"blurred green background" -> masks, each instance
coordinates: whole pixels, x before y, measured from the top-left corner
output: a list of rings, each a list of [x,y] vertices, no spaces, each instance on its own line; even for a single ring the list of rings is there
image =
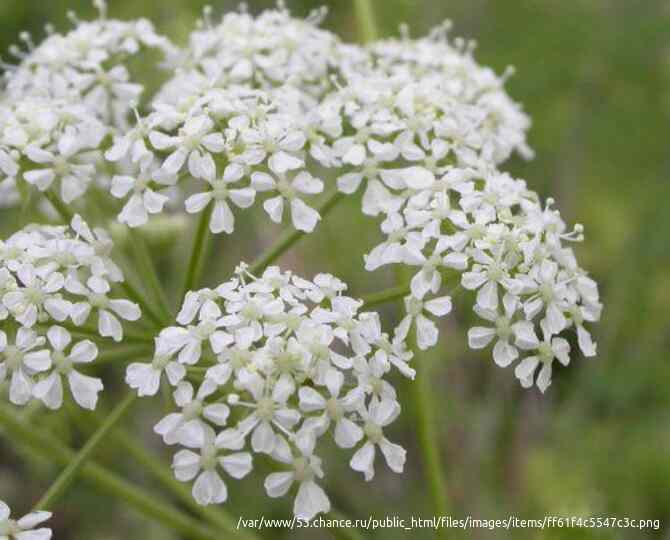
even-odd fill
[[[514,531],[514,538],[670,538],[670,243],[670,186],[670,4],[665,0],[378,0],[374,3],[382,35],[393,35],[400,23],[407,22],[417,37],[446,17],[454,21],[454,34],[478,40],[477,59],[501,72],[509,63],[518,69],[507,88],[534,119],[529,141],[538,154],[534,162],[510,161],[505,167],[545,196],[553,195],[567,221],[584,223],[588,237],[577,249],[582,264],[599,281],[606,310],[595,330],[600,345],[596,359],[575,358],[569,369],[560,369],[546,395],[521,389],[510,370],[497,369],[488,355],[468,351],[465,334],[470,317],[465,305],[446,321],[438,348],[419,359],[429,371],[452,515],[499,519],[510,514],[533,518],[551,515],[609,516],[661,519],[660,531],[590,530]],[[366,484],[347,467],[348,459],[340,452],[326,452],[327,489],[335,506],[350,517],[432,516],[429,487],[424,480],[410,385],[399,382],[404,412],[389,435],[408,449],[407,473],[399,477],[380,467],[373,482]],[[281,259],[282,266],[309,276],[325,270],[348,281],[355,296],[393,285],[393,273],[362,273],[362,256],[378,239],[377,222],[360,215],[358,199],[344,202],[314,233]],[[53,520],[56,540],[172,539],[171,533],[80,483],[70,491]],[[30,508],[59,470],[4,437],[0,441],[0,496],[18,510]],[[65,11],[72,8],[85,18],[95,13],[87,0],[0,0],[0,50],[5,51],[24,28],[41,37],[44,23],[53,22],[59,30],[67,28]],[[206,271],[208,284],[221,283],[240,259],[252,260],[281,230],[254,216],[242,220],[234,236],[218,238]],[[111,17],[149,16],[160,30],[181,43],[206,3],[200,0],[110,0]],[[284,517],[290,514],[290,499],[271,500],[264,495],[259,473],[230,484],[229,511],[238,517]],[[356,39],[357,29],[350,0],[287,0],[287,5],[299,16],[324,3],[331,9],[325,25],[350,41]],[[139,405],[131,422],[137,439],[170,460],[150,428],[162,413],[160,399]],[[169,283],[179,283],[188,251],[186,232],[171,251],[155,250]],[[99,453],[99,460],[140,483],[153,487],[144,470],[109,445]],[[74,427],[65,414],[34,417],[53,428],[75,448],[85,439],[86,429]],[[2,236],[16,229],[16,214],[7,210],[0,217]],[[511,533],[471,530],[467,538],[505,537]],[[405,537],[404,531],[381,530],[369,536],[383,539]],[[215,13],[232,9],[237,3],[214,1]],[[329,532],[295,533],[295,538],[326,538]],[[273,3],[252,0],[247,3],[253,13]],[[389,321],[398,316],[393,305],[381,308]],[[414,530],[414,538],[433,538],[432,531]],[[282,538],[283,531],[264,532],[267,538]]]

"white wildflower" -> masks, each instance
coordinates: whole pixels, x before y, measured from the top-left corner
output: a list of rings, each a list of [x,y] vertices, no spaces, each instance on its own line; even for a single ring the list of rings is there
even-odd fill
[[[11,510],[5,502],[0,501],[0,538],[10,540],[50,540],[52,537],[52,531],[48,528],[39,526],[51,518],[52,513],[44,511],[38,511],[32,512],[16,520],[11,519]]]

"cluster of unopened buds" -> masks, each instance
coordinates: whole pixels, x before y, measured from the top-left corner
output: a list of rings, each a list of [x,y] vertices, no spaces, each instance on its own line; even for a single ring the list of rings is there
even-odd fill
[[[530,120],[504,90],[505,78],[475,63],[472,42],[448,38],[449,24],[443,24],[426,37],[412,40],[404,28],[400,37],[362,46],[347,44],[319,26],[324,10],[296,20],[282,5],[254,17],[243,9],[214,20],[208,9],[184,47],[177,47],[145,21],[122,22],[108,19],[101,1],[101,17],[93,21],[74,20],[74,29],[66,34],[51,33],[39,46],[24,35],[25,48],[13,48],[19,64],[7,67],[0,99],[0,206],[18,206],[34,192],[62,201],[86,216],[92,200],[113,209],[121,225],[136,229],[156,216],[206,213],[211,233],[234,233],[236,214],[259,203],[275,224],[287,219],[295,229],[309,234],[317,227],[323,202],[361,191],[361,212],[380,219],[383,241],[360,260],[368,272],[391,264],[412,269],[402,321],[392,332],[384,332],[379,316],[345,293],[348,286],[326,273],[307,280],[273,266],[254,276],[244,263],[218,288],[187,291],[175,323],[156,336],[153,361],[129,365],[125,381],[141,396],[155,395],[163,383],[173,386],[176,409],[154,427],[167,445],[180,445],[172,466],[179,481],[193,481],[193,495],[200,504],[222,503],[228,498],[223,473],[241,479],[252,470],[252,453],[276,461],[282,469],[264,479],[268,496],[282,496],[296,483],[295,515],[308,520],[331,505],[319,483],[325,472],[316,453],[320,439],[331,432],[337,445],[351,453],[351,467],[371,480],[378,448],[391,470],[402,473],[406,452],[383,434],[401,410],[389,373],[396,369],[410,379],[413,340],[421,351],[438,344],[440,318],[452,311],[451,290],[473,291],[474,311],[483,322],[467,331],[471,349],[491,348],[496,365],[511,366],[523,386],[547,390],[555,360],[566,366],[570,360],[570,332],[584,356],[594,356],[597,347],[585,325],[601,317],[597,285],[579,265],[569,244],[583,240],[582,226],[567,227],[550,199],[543,203],[525,182],[498,169],[511,155],[533,156],[525,141]],[[61,406],[65,378],[78,405],[94,409],[102,382],[77,370],[98,356],[94,341],[74,341],[72,335],[95,316],[100,337],[123,341],[122,321],[138,321],[140,307],[109,292],[124,279],[111,257],[111,237],[76,216],[68,226],[28,226],[0,244],[0,381],[9,380],[9,400],[20,406],[36,398],[52,409]],[[157,50],[171,76],[149,100],[132,74],[131,60]]]

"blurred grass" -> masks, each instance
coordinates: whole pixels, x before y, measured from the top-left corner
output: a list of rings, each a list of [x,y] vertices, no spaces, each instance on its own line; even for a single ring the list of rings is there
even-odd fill
[[[500,72],[510,63],[518,69],[507,88],[534,119],[529,139],[538,156],[528,164],[514,159],[507,168],[545,196],[552,194],[567,221],[584,223],[588,239],[576,249],[583,264],[600,283],[606,311],[597,329],[600,354],[594,359],[575,358],[573,366],[560,370],[546,396],[520,390],[510,370],[498,370],[486,356],[466,350],[465,329],[471,316],[463,308],[446,322],[439,347],[424,359],[432,372],[447,485],[454,514],[496,519],[511,514],[536,518],[545,514],[612,515],[662,519],[663,529],[644,535],[667,539],[670,521],[670,362],[670,265],[668,196],[670,95],[670,7],[666,0],[513,0],[375,0],[381,35],[392,35],[400,22],[408,22],[415,36],[447,17],[454,21],[454,34],[478,40],[478,59]],[[409,449],[407,473],[400,477],[381,469],[369,485],[348,469],[347,461],[339,451],[326,458],[328,490],[335,505],[351,517],[430,515],[432,507],[422,473],[409,388],[400,382],[405,410],[390,435]],[[347,280],[356,296],[393,284],[392,274],[361,272],[362,256],[378,237],[377,224],[359,214],[357,199],[345,200],[317,230],[281,259],[284,266],[308,275],[327,270]],[[75,487],[55,517],[56,539],[170,539],[166,532],[83,487]],[[25,509],[41,495],[57,470],[4,439],[0,443],[0,496]],[[87,0],[0,1],[0,51],[5,51],[23,28],[38,36],[45,21],[66,28],[65,10],[73,9],[86,18],[94,12]],[[209,284],[221,282],[240,259],[250,261],[279,234],[279,229],[254,216],[241,220],[234,237],[219,236],[206,269]],[[116,17],[147,16],[175,40],[184,38],[206,2],[199,0],[111,0],[110,13]],[[289,499],[272,500],[263,495],[259,469],[246,480],[232,484],[229,509],[234,515],[283,517],[289,512]],[[349,1],[286,1],[299,16],[324,3],[332,10],[325,24],[346,39],[355,39],[357,29]],[[639,538],[644,534],[633,530],[555,531],[515,531],[514,538]],[[133,420],[135,434],[159,453],[164,451],[150,429],[161,411],[142,406]],[[144,473],[111,447],[101,452],[103,461],[139,482],[151,483]],[[156,252],[160,268],[182,268],[190,237],[186,236],[170,251]],[[73,429],[64,415],[49,415],[48,424],[74,445],[81,445],[84,435]],[[18,215],[9,211],[0,216],[2,235],[16,228]],[[387,539],[404,537],[405,533],[383,530],[370,536]],[[324,538],[326,531],[296,534],[295,538]],[[178,289],[182,275],[172,271],[166,278]],[[469,531],[467,538],[490,538],[490,532]],[[232,2],[213,2],[216,11],[232,9]],[[273,2],[249,1],[252,12]],[[433,538],[433,532],[415,530],[416,538]],[[392,305],[382,309],[389,319],[397,316]],[[281,537],[280,531],[266,532],[268,539]]]

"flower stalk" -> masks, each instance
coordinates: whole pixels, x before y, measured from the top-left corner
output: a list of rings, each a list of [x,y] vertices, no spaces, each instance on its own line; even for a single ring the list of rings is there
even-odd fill
[[[409,285],[400,285],[395,287],[390,288],[374,293],[362,296],[361,299],[363,303],[362,309],[369,309],[376,306],[403,298],[410,293],[410,289]]]
[[[65,492],[74,481],[83,467],[111,430],[130,409],[136,398],[135,394],[129,393],[127,397],[112,411],[105,421],[89,439],[84,446],[68,464],[44,495],[35,506],[35,510],[47,510],[51,508]]]
[[[158,271],[152,259],[150,250],[145,240],[141,234],[130,228],[130,235],[132,240],[132,244],[135,248],[133,251],[134,257],[139,267],[139,269],[146,278],[147,287],[150,291],[153,298],[154,303],[158,308],[160,317],[163,323],[170,322],[173,318],[171,311],[170,304],[165,289],[162,285]]]
[[[207,241],[210,235],[209,225],[214,207],[214,203],[210,202],[202,213],[199,219],[192,247],[191,254],[180,299],[183,299],[188,291],[192,290],[198,282],[208,253]]]
[[[354,0],[354,6],[360,34],[362,42],[366,44],[375,41],[378,37],[378,32],[376,20],[374,13],[373,2],[372,0]]]
[[[236,522],[222,507],[202,506],[195,501],[188,485],[180,482],[174,478],[172,470],[164,466],[159,458],[151,454],[138,444],[122,429],[116,428],[112,434],[112,439],[118,443],[130,456],[164,488],[170,492],[180,503],[185,505],[189,510],[207,520],[211,526],[241,539],[252,540],[258,540],[257,535],[247,532],[237,531]]]
[[[142,308],[142,313],[148,317],[158,327],[162,325],[162,320],[160,316],[152,307],[149,301],[128,281],[124,281],[120,286],[130,299],[137,303]]]
[[[436,428],[436,420],[434,412],[436,407],[433,397],[433,387],[431,382],[430,363],[418,361],[414,365],[417,372],[412,387],[417,418],[418,435],[424,463],[424,475],[429,484],[435,515],[442,516],[447,515],[449,507],[446,487],[444,470],[440,454],[438,430]],[[439,533],[442,537],[444,533]]]
[[[444,471],[440,454],[439,438],[434,411],[438,409],[434,399],[431,375],[429,371],[431,367],[427,356],[418,359],[416,355],[418,350],[416,330],[412,327],[407,336],[407,348],[415,353],[412,365],[416,371],[415,378],[411,385],[417,425],[418,440],[423,460],[424,477],[429,486],[433,506],[434,514],[440,516],[447,515],[449,506]],[[409,273],[405,267],[397,270],[396,275],[399,280],[405,280]],[[400,293],[401,289],[408,288],[408,284],[396,287],[396,294]],[[440,529],[438,535],[443,536],[444,529]],[[383,290],[379,297],[385,296]]]
[[[65,223],[69,224],[74,216],[72,212],[62,200],[53,192],[48,190],[44,192],[45,199],[46,198],[57,212]]]
[[[251,274],[261,274],[263,270],[274,262],[293,246],[296,242],[305,236],[304,232],[292,229],[283,233],[277,241],[251,264],[249,270]],[[333,188],[325,197],[322,203],[316,207],[323,220],[344,196],[337,188]]]
[[[192,540],[210,540],[217,536],[214,532],[197,521],[161,500],[158,496],[148,493],[104,468],[89,462],[81,469],[81,476],[104,493],[121,500],[147,517]],[[11,435],[25,444],[44,457],[62,465],[67,465],[75,458],[76,453],[43,430],[35,430],[33,426],[26,425],[18,419],[12,410],[0,405],[0,422]]]

